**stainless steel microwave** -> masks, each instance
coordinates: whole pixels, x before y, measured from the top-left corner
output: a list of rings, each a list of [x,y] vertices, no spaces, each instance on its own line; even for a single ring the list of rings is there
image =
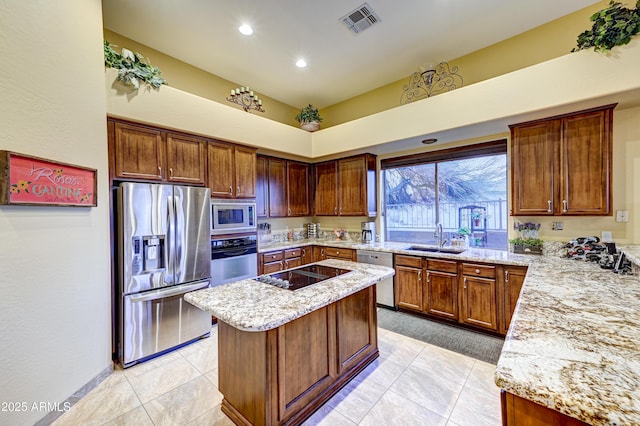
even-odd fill
[[[257,232],[257,214],[255,201],[251,200],[211,199],[211,235],[218,235],[252,232]]]

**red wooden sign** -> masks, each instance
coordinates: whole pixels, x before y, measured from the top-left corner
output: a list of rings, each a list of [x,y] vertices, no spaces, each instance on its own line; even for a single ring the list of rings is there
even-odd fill
[[[97,170],[34,157],[8,151],[0,151],[0,204],[41,205],[70,206],[97,206],[96,181]]]

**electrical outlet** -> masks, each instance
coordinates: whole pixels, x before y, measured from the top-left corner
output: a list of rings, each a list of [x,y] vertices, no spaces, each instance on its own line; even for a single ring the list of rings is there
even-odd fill
[[[610,231],[602,231],[601,236],[602,237],[601,240],[603,242],[612,242],[612,232]]]
[[[552,230],[563,230],[563,222],[552,222]]]
[[[629,215],[629,211],[623,210],[619,210],[617,211],[616,212],[616,222],[628,222]]]

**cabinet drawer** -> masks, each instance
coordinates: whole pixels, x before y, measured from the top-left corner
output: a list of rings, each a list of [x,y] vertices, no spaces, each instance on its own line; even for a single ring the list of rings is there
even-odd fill
[[[277,261],[285,259],[284,258],[284,253],[281,249],[280,251],[276,251],[264,253],[263,256],[263,261],[264,263]]]
[[[342,258],[347,260],[351,260],[352,259],[353,251],[350,249],[346,249],[330,247],[326,247],[325,250],[325,256],[329,257],[337,257]]]
[[[268,274],[281,271],[284,269],[284,263],[281,261],[277,261],[275,262],[265,263],[263,266],[263,272],[264,274]]]
[[[480,277],[487,278],[496,278],[496,266],[483,265],[475,264],[463,263],[463,275]]]
[[[413,267],[417,268],[421,268],[422,266],[422,258],[420,257],[400,255],[396,255],[395,258],[396,265]]]
[[[284,251],[284,258],[288,259],[291,258],[297,257],[301,257],[302,253],[302,249],[300,248],[295,248],[293,249],[288,249]]]
[[[457,261],[452,261],[432,259],[428,259],[427,265],[427,269],[429,270],[445,272],[453,273],[457,273]]]

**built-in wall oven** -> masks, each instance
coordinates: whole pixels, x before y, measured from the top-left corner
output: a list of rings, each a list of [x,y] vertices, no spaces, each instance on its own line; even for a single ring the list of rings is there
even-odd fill
[[[228,234],[248,233],[257,232],[257,219],[256,204],[255,200],[211,199],[211,235],[216,236]]]
[[[246,236],[240,236],[221,239],[211,239],[211,285],[214,286],[257,276],[257,240],[256,235],[250,235]]]

